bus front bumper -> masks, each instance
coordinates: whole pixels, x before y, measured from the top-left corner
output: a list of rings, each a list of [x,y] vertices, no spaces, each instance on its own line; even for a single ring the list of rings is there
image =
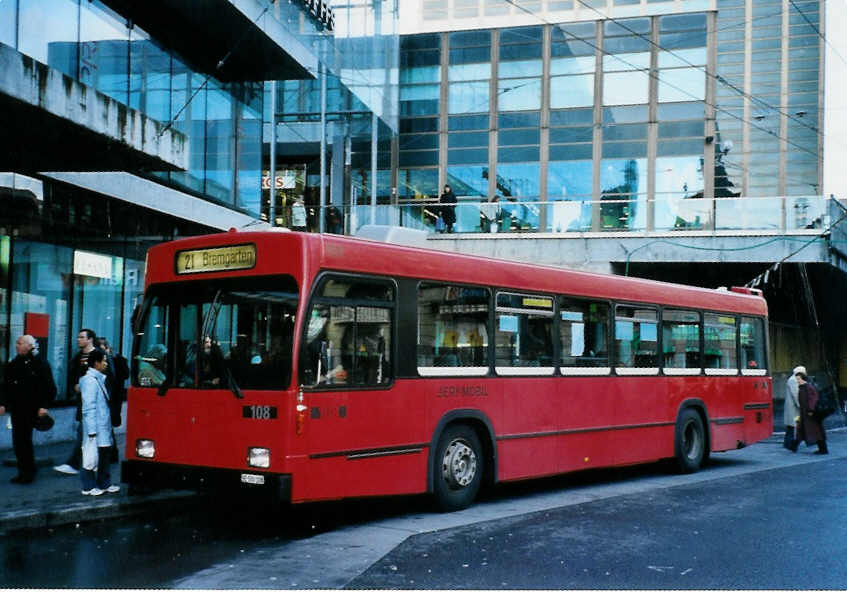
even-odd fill
[[[275,496],[280,502],[291,502],[291,475],[261,472],[170,464],[147,461],[128,460],[121,463],[121,481],[137,491],[152,491],[164,489],[215,490],[239,490],[264,493]]]

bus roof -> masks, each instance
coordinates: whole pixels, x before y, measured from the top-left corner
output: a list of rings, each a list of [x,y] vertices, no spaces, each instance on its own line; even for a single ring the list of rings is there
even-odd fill
[[[670,306],[762,315],[767,315],[767,303],[759,294],[696,287],[650,280],[460,254],[415,246],[410,247],[339,235],[276,231],[231,232],[187,238],[154,246],[149,251],[146,284],[239,276],[269,275],[284,272],[302,276],[328,270],[400,277],[466,284],[490,285],[519,291],[538,292],[659,304]],[[255,262],[251,267],[237,270],[181,275],[177,273],[175,259],[177,253],[255,243]]]

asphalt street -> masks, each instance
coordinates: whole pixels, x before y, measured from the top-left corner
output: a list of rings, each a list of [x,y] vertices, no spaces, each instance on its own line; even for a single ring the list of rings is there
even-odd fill
[[[515,589],[738,589],[842,589],[847,581],[847,531],[841,518],[847,510],[847,478],[844,459],[754,473],[702,483],[667,488],[474,525],[412,536],[347,586],[353,589]]]

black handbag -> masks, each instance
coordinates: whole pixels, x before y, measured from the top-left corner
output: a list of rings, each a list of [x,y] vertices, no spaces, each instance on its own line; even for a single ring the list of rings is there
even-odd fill
[[[815,418],[821,421],[835,412],[836,406],[835,397],[832,387],[819,391],[819,395],[817,403],[814,410],[814,414]]]

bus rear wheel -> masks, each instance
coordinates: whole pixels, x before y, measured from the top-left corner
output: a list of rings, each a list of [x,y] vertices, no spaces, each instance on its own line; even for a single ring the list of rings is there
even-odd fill
[[[705,430],[701,416],[696,410],[688,408],[682,411],[677,421],[675,432],[675,454],[679,469],[683,473],[693,473],[699,469],[707,456]]]
[[[468,426],[459,424],[448,427],[439,440],[433,464],[433,480],[436,502],[440,510],[447,512],[459,510],[468,507],[473,501],[479,491],[484,471],[484,459],[480,442],[476,432]]]

